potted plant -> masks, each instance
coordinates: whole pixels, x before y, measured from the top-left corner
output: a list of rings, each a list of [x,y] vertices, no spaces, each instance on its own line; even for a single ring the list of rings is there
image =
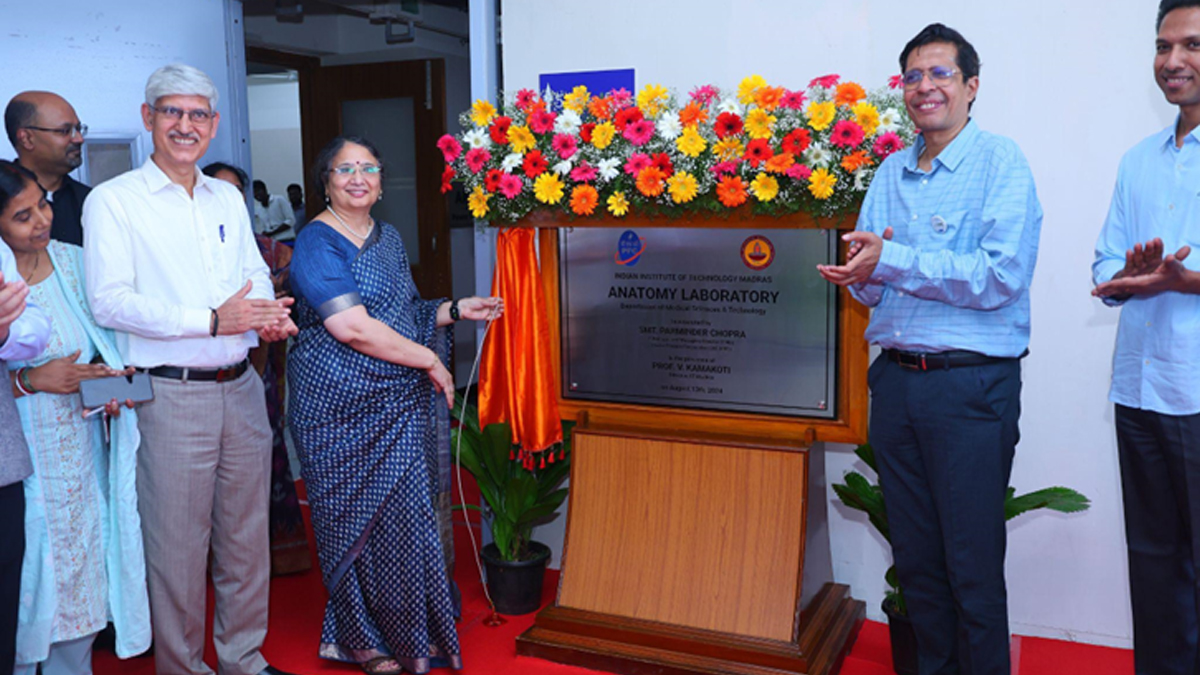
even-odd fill
[[[900,675],[917,675],[917,651],[915,633],[907,614],[903,595],[893,564],[885,573],[886,590],[882,608],[888,619],[894,671]],[[870,522],[889,544],[891,543],[889,526],[881,487],[857,472],[852,471],[845,474],[843,483],[833,485],[833,489],[842,503],[850,508],[865,512]],[[1086,496],[1070,488],[1055,486],[1016,496],[1014,488],[1008,487],[1004,506],[1006,521],[1030,511],[1046,508],[1064,513],[1080,512],[1088,509],[1091,503]],[[855,454],[873,471],[878,472],[873,449],[869,443],[856,447]]]
[[[540,608],[545,567],[550,557],[550,548],[531,539],[533,527],[553,520],[567,495],[567,488],[561,486],[568,476],[570,465],[570,433],[574,423],[563,422],[563,443],[545,450],[537,463],[517,461],[522,453],[512,442],[511,427],[506,423],[496,423],[480,429],[477,409],[458,396],[453,417],[462,423],[452,430],[452,447],[462,465],[475,479],[486,506],[464,505],[469,509],[480,511],[494,541],[483,548],[481,556],[485,564],[487,589],[497,612],[505,614],[527,614]]]

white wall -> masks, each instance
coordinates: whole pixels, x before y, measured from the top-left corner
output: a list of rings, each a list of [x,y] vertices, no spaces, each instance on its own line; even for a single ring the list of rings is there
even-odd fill
[[[263,78],[251,78],[247,88],[248,98],[250,138],[253,173],[252,179],[264,181],[270,193],[286,196],[286,187],[292,182],[304,186],[304,167],[300,126],[298,81],[273,81]]]
[[[0,46],[6,70],[0,90],[0,104],[5,104],[16,93],[30,89],[46,89],[61,94],[74,106],[81,120],[94,132],[142,132],[144,153],[152,151],[152,141],[142,125],[139,110],[148,76],[157,68],[171,62],[185,62],[207,72],[217,85],[222,123],[204,161],[233,161],[236,113],[231,114],[226,39],[225,2],[218,0],[156,0],[152,3],[130,1],[98,3],[93,0],[58,0],[50,4],[0,0],[4,36]],[[6,138],[0,138],[0,157],[16,157]]]
[[[1031,162],[1045,213],[1040,259],[1032,290],[1033,332],[1030,357],[1025,361],[1022,430],[1012,481],[1020,492],[1056,484],[1072,486],[1093,498],[1093,508],[1083,515],[1034,514],[1010,526],[1008,573],[1012,631],[1120,646],[1131,644],[1123,527],[1111,408],[1106,399],[1117,313],[1090,298],[1089,268],[1094,241],[1107,209],[1118,160],[1131,145],[1174,120],[1152,80],[1155,3],[1103,3],[1103,11],[1091,11],[1069,0],[1011,0],[1003,3],[885,2],[881,0],[815,0],[799,4],[785,0],[697,0],[688,4],[614,0],[601,11],[590,5],[543,0],[504,4],[504,83],[509,90],[536,85],[538,73],[634,67],[638,85],[660,82],[684,94],[694,85],[712,83],[729,89],[749,74],[760,74],[772,83],[801,89],[812,77],[834,72],[873,87],[900,70],[896,59],[905,42],[929,22],[940,21],[961,30],[979,51],[983,64],[975,118],[983,128],[1015,138]],[[888,554],[862,518],[834,505],[830,520],[836,577],[868,604],[868,615],[878,618]],[[859,464],[847,446],[825,447],[831,482]]]

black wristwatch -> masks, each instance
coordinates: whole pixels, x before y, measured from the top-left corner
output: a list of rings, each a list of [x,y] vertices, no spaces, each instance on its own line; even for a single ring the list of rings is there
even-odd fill
[[[454,321],[459,321],[462,317],[458,305],[458,299],[454,299],[451,303],[449,309],[449,314],[450,318]]]

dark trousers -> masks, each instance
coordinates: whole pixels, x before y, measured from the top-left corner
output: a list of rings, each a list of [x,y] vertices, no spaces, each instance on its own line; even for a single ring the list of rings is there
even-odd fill
[[[1123,494],[1134,633],[1135,673],[1164,675],[1200,673],[1197,614],[1200,603],[1196,566],[1200,558],[1200,451],[1200,415],[1174,416],[1116,405],[1115,416]]]
[[[1020,394],[1020,364],[1015,358],[978,366],[923,371],[909,370],[880,356],[867,373],[872,393],[870,439],[876,456],[888,519],[897,575],[917,637],[920,674],[1009,675],[1010,669],[1004,560],[1006,547],[1004,500],[1019,432]]]
[[[22,481],[0,488],[0,542],[4,542],[0,549],[0,675],[12,675],[15,663],[15,650],[19,603],[22,562],[25,549],[25,500]]]

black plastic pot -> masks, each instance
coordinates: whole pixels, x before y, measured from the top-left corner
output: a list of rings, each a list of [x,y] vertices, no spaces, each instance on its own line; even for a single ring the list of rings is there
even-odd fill
[[[541,605],[544,574],[550,555],[550,548],[538,542],[530,542],[530,550],[534,554],[531,559],[522,561],[501,561],[498,548],[493,544],[489,544],[482,549],[481,557],[485,565],[487,588],[497,611],[502,614],[515,615],[526,614],[536,611]]]
[[[885,600],[881,606],[888,619],[888,623],[893,665],[893,669],[897,675],[918,675],[918,656],[915,632],[911,621],[907,615],[899,613],[895,607]]]

